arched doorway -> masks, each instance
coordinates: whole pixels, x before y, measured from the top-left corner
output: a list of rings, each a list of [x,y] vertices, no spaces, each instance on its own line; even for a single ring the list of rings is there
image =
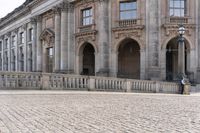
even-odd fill
[[[82,58],[82,75],[89,75],[91,76],[95,75],[95,51],[93,47],[90,43],[85,43],[83,47]]]
[[[177,80],[180,78],[178,72],[178,43],[177,38],[174,38],[170,40],[167,45],[166,50],[166,80],[170,81]],[[185,72],[187,72],[187,55],[188,57],[187,50],[188,44],[185,40]]]
[[[140,47],[138,43],[135,40],[131,39],[125,39],[120,45],[118,51],[118,77],[123,78],[140,79]]]

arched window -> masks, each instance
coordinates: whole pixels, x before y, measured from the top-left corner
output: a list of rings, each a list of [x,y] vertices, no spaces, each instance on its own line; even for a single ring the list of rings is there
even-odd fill
[[[169,15],[173,17],[173,16],[176,17],[184,17],[186,14],[186,0],[169,0]]]

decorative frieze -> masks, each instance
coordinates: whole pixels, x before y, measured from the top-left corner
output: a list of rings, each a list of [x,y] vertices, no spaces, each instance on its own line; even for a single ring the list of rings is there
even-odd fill
[[[97,40],[96,39],[97,30],[96,32],[96,30],[92,30],[94,31],[80,33],[75,34],[75,36],[78,41],[78,43],[82,42],[83,41],[90,41],[88,40],[93,41]]]
[[[144,26],[135,26],[137,27],[133,27],[125,28],[126,27],[122,28],[117,27],[119,28],[113,28],[112,31],[114,33],[115,39],[118,39],[122,37],[129,37],[133,36],[139,38],[142,36],[142,31],[144,28]]]
[[[166,36],[170,36],[173,35],[174,36],[178,34],[178,28],[179,28],[178,24],[170,25],[172,24],[164,24],[163,26],[165,30],[165,34]],[[192,31],[196,28],[195,24],[185,24],[184,26],[186,30],[185,33],[185,35],[190,36],[192,35]]]

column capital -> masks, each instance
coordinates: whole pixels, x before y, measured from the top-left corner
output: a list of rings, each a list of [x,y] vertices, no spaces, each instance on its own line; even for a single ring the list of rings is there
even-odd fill
[[[32,22],[42,22],[42,16],[38,15],[33,17],[30,19],[34,21]]]
[[[67,11],[72,12],[74,9],[74,4],[73,4],[69,2],[64,2],[60,4],[61,11]]]
[[[7,35],[5,36],[10,37],[11,36],[11,32],[9,32],[5,34]]]
[[[14,29],[13,33],[14,32],[16,34],[18,34],[19,30],[18,28]]]
[[[32,24],[36,24],[37,22],[37,21],[36,17],[34,17],[30,18],[31,25]]]
[[[0,35],[0,40],[4,40],[4,35],[2,35],[1,37]]]
[[[67,11],[68,9],[69,2],[62,2],[60,5],[61,11]]]
[[[61,12],[61,6],[59,5],[57,5],[52,8],[52,9],[54,13],[55,14],[59,15]]]

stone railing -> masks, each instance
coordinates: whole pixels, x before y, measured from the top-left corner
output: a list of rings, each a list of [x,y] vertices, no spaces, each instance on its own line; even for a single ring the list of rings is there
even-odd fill
[[[118,20],[117,23],[118,21],[118,26],[121,27],[131,27],[137,25],[141,25],[142,24],[142,20],[140,19],[130,19],[126,20]]]
[[[167,17],[165,21],[165,23],[179,24],[188,24],[189,23],[189,19],[190,20],[192,19],[188,17]]]
[[[161,93],[179,93],[179,86],[177,83],[163,82],[158,81],[138,80],[133,80],[116,78],[106,77],[85,76],[77,75],[58,74],[40,73],[36,73],[4,72],[0,72],[0,89],[25,89],[58,90],[81,90],[102,91],[107,91],[128,92],[140,92]]]

